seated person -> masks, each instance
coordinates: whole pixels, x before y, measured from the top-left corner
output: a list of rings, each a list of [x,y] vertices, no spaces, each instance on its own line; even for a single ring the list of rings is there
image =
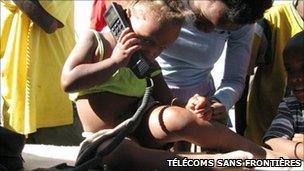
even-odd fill
[[[158,68],[155,58],[167,47],[177,39],[185,19],[185,13],[189,12],[184,9],[181,1],[171,0],[134,1],[120,1],[130,21],[132,29],[128,28],[123,31],[117,43],[110,32],[99,33],[92,31],[86,33],[73,49],[63,68],[61,84],[64,91],[72,93],[71,98],[75,100],[84,131],[93,133],[103,129],[113,128],[133,114],[137,108],[137,104],[143,96],[146,86],[146,80],[137,78],[128,67],[130,56],[137,50],[141,49],[143,54]],[[228,156],[220,155],[177,154],[163,149],[169,149],[172,143],[181,140],[189,141],[201,146],[224,149],[228,151],[237,150],[250,151],[233,153],[232,157],[241,159],[254,157],[259,158],[269,157],[268,151],[256,145],[252,142],[236,134],[223,125],[215,121],[207,121],[204,115],[209,108],[205,107],[206,99],[197,95],[189,100],[188,105],[184,106],[176,103],[160,72],[153,72],[152,78],[154,82],[154,87],[152,95],[155,101],[147,111],[139,127],[113,152],[105,160],[108,166],[114,170],[125,168],[132,170],[139,170],[138,166],[145,166],[144,170],[164,169],[166,160],[175,157],[202,158],[223,158]]]
[[[264,142],[273,150],[281,153],[291,158],[295,158],[304,160],[303,150],[304,132],[304,65],[304,51],[303,47],[304,41],[304,30],[290,39],[287,44],[283,52],[284,63],[287,74],[287,86],[292,90],[292,95],[283,99],[278,108],[277,115],[272,122],[270,127],[266,133],[264,137]]]

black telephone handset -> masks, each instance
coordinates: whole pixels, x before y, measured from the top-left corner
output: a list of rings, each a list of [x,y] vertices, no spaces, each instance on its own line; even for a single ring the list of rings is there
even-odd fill
[[[104,15],[105,20],[107,24],[110,29],[112,34],[115,38],[117,41],[122,32],[126,27],[130,27],[130,25],[126,17],[126,13],[125,12],[120,5],[112,1],[111,5],[106,11]],[[151,63],[140,51],[136,51],[131,57],[129,62],[128,65],[133,72],[137,77],[141,79],[146,77],[150,77],[150,75],[152,71]]]

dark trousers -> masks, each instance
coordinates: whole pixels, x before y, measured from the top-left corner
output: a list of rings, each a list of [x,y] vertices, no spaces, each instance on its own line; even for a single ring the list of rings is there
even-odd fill
[[[37,131],[31,134],[29,134],[27,140],[26,138],[26,143],[29,144],[48,144],[55,145],[74,146],[78,146],[84,139],[81,135],[83,131],[81,123],[77,113],[74,113],[74,120],[73,124],[61,126],[52,127],[48,128],[41,128],[37,129]]]
[[[247,106],[247,100],[249,88],[249,82],[250,76],[247,76],[246,78],[245,87],[243,93],[241,97],[237,102],[235,105],[235,125],[236,133],[240,135],[244,136],[244,134],[246,127],[246,118],[247,112],[246,114]]]
[[[3,171],[12,171],[19,170],[23,168],[23,161],[21,155],[23,148],[25,144],[25,136],[14,132],[5,128],[1,127],[0,128],[0,170]]]

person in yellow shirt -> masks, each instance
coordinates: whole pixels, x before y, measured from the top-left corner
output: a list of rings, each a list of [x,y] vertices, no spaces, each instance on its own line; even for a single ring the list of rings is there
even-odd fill
[[[286,84],[286,74],[284,67],[282,53],[285,46],[288,40],[289,39],[296,34],[304,30],[304,9],[303,0],[297,0],[293,2],[288,1],[285,3],[281,3],[271,8],[265,13],[264,18],[269,27],[270,33],[270,42],[266,42],[267,38],[263,38],[263,28],[258,26],[256,32],[252,52],[251,67],[255,63],[259,64],[252,82],[248,97],[247,116],[247,127],[245,133],[246,136],[255,142],[261,145],[263,145],[262,138],[275,116],[280,102],[284,95]]]
[[[59,1],[53,0],[49,1],[27,0],[23,1],[15,0],[9,1],[5,0],[1,0],[1,49],[0,53],[1,61],[1,95],[3,102],[2,108],[3,120],[3,126],[20,134],[28,135],[28,141],[35,143],[39,143],[39,139],[44,139],[40,133],[44,128],[61,126],[73,123],[73,114],[72,105],[67,96],[60,88],[60,76],[63,65],[68,55],[75,43],[74,32],[74,6],[73,1]],[[52,132],[55,137],[56,132]]]

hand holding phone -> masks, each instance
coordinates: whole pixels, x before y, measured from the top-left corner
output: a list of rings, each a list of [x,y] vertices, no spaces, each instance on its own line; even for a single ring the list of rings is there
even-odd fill
[[[110,7],[106,11],[104,16],[107,24],[110,29],[112,34],[117,41],[117,43],[124,40],[123,38],[120,39],[120,35],[121,35],[127,27],[131,28],[126,16],[125,12],[121,6],[114,2],[112,2]],[[146,77],[150,77],[150,75],[152,71],[151,63],[137,48],[132,49],[132,55],[127,65],[128,65],[133,72],[137,77],[141,79]],[[133,50],[138,50],[134,52],[133,51]],[[117,48],[119,48],[119,44]]]
[[[126,67],[127,67],[128,64],[131,56],[137,51],[141,48],[140,41],[137,37],[137,35],[128,27],[124,30],[123,30],[120,36],[117,41],[117,43],[112,53],[111,58],[113,58],[119,66]]]

